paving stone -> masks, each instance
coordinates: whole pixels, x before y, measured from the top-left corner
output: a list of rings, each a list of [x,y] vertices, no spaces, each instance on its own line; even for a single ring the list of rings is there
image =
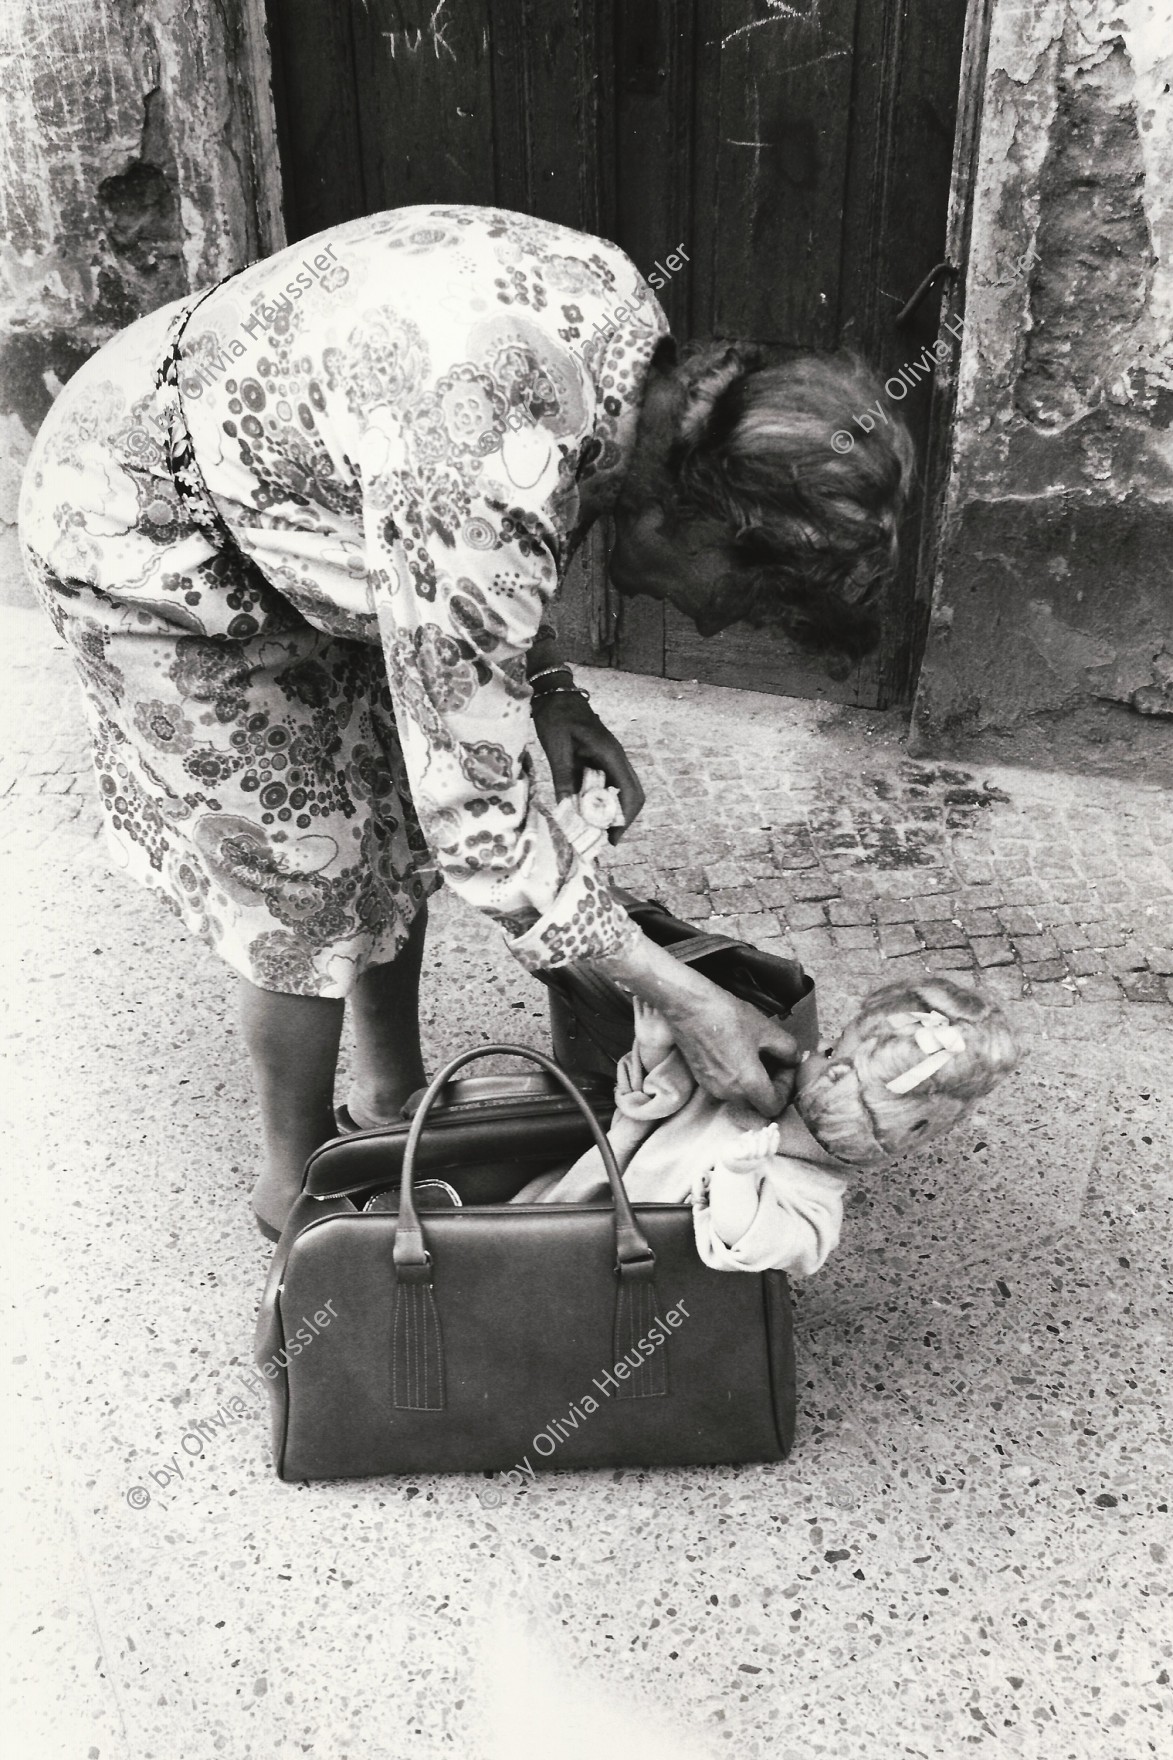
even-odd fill
[[[789,903],[783,914],[790,931],[808,930],[821,927],[825,928],[827,922],[825,908],[820,902],[796,902]]]
[[[789,880],[774,874],[768,877],[762,877],[755,882],[755,891],[763,907],[773,909],[785,909],[791,902],[795,896]]]
[[[873,908],[870,901],[859,898],[850,899],[843,897],[831,901],[828,906],[828,918],[834,927],[847,927],[871,924],[873,917]]]
[[[1119,982],[1113,977],[1092,975],[1085,977],[1081,977],[1076,980],[1078,992],[1086,1001],[1120,1001],[1124,1000]]]
[[[922,944],[916,928],[910,922],[882,922],[878,928],[880,952],[887,958],[891,959],[918,951]]]
[[[709,934],[722,935],[735,940],[741,939],[738,921],[735,917],[728,916],[712,915],[704,922],[704,933]]]
[[[1117,925],[1106,921],[1099,915],[1086,923],[1088,938],[1087,945],[1101,950],[1122,947],[1125,943],[1126,937]]]
[[[831,963],[835,950],[830,930],[824,929],[791,930],[791,938],[801,962],[807,969],[817,971]]]
[[[1023,935],[1015,934],[1012,939],[1015,951],[1019,959],[1025,963],[1055,958],[1059,955],[1060,950],[1056,938],[1049,934],[1031,934]]]
[[[924,921],[919,924],[919,931],[926,948],[959,948],[968,946],[966,933],[957,922],[947,919]]]
[[[1173,975],[1173,950],[1166,948],[1149,948],[1148,953],[1148,965],[1151,970],[1165,976]]]
[[[1003,927],[1012,936],[1026,936],[1037,935],[1040,931],[1040,926],[1034,913],[1028,909],[1007,905],[1000,908],[998,914]]]
[[[736,915],[746,912],[755,912],[761,909],[761,901],[756,887],[749,885],[714,887],[709,890],[714,912],[722,914]]]
[[[839,896],[840,888],[835,879],[823,873],[795,876],[791,888],[793,898],[800,901],[829,900]]]
[[[1128,1001],[1136,1003],[1163,1003],[1171,1000],[1168,980],[1153,972],[1124,972],[1120,974],[1120,982]]]
[[[1056,958],[1037,962],[1024,962],[1022,968],[1024,976],[1032,982],[1044,983],[1062,980],[1068,976],[1067,966],[1064,960]]]
[[[1103,955],[1107,969],[1122,973],[1144,971],[1147,966],[1147,955],[1143,949],[1134,944],[1126,942],[1122,945],[1108,948]]]
[[[895,898],[878,899],[875,906],[877,923],[888,925],[907,924],[913,921],[915,913],[915,906],[910,900]]]
[[[1108,969],[1106,954],[1085,947],[1068,950],[1065,955],[1067,967],[1075,975],[1081,977],[1090,977],[1105,973]]]
[[[944,974],[957,970],[968,969],[974,965],[974,957],[969,948],[965,946],[940,949],[926,949],[923,957],[930,970]]]
[[[740,861],[722,861],[706,866],[706,882],[710,890],[745,887],[751,883],[751,877]]]
[[[761,951],[783,959],[793,960],[797,958],[797,954],[792,942],[789,937],[780,935],[764,935],[755,944]]]
[[[978,966],[983,968],[1003,966],[1013,964],[1015,960],[1014,950],[1007,939],[1001,936],[971,938],[970,945]]]
[[[939,893],[918,898],[915,902],[914,919],[918,924],[931,921],[949,920],[954,914],[954,902],[950,894]]]
[[[963,886],[956,889],[956,899],[959,909],[996,909],[1005,901],[1000,885],[975,887],[971,886]]]
[[[908,981],[915,982],[924,978],[928,973],[929,969],[922,953],[893,957],[883,961],[883,977],[886,982]]]
[[[833,941],[837,948],[847,950],[876,950],[876,933],[870,926],[847,925],[840,927],[836,927],[833,932]]]
[[[1005,967],[984,969],[980,976],[980,986],[994,1000],[1000,1002],[1012,1002],[1021,1000],[1024,993],[1024,983],[1020,971],[1015,967]]]
[[[989,884],[994,881],[996,874],[993,866],[990,862],[959,860],[957,866],[958,878],[967,885]]]
[[[661,884],[653,890],[672,913],[686,921],[697,923],[704,921],[712,914],[711,902],[704,893],[691,893],[669,884]]]
[[[969,937],[977,937],[995,936],[1001,934],[1001,924],[995,910],[991,908],[983,909],[963,909],[959,911],[958,916],[961,926]]]
[[[777,936],[783,932],[776,913],[768,912],[751,912],[742,914],[737,917],[740,938],[757,945],[763,938]]]

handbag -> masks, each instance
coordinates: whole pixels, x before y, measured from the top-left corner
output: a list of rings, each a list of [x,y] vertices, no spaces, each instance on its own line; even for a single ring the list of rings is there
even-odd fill
[[[784,1023],[803,1050],[817,1050],[819,1037],[815,983],[798,962],[762,952],[750,944],[717,934],[705,934],[673,915],[658,901],[643,901],[617,887],[615,894],[645,935],[683,962],[688,963],[722,988]],[[614,982],[584,964],[535,973],[548,987],[551,1040],[556,1062],[571,1073],[614,1076],[616,1063],[632,1046],[635,1020],[630,997]]]
[[[784,1459],[795,1433],[795,1370],[790,1293],[784,1273],[730,1274],[707,1268],[697,1254],[689,1204],[631,1204],[602,1124],[613,1108],[609,1083],[573,1080],[549,1058],[526,1047],[492,1046],[454,1058],[428,1086],[409,1121],[331,1141],[310,1156],[302,1190],[276,1250],[258,1319],[255,1359],[270,1388],[275,1470],[287,1481],[444,1472],[705,1464]],[[610,1203],[511,1205],[507,1200],[541,1168],[576,1159],[594,1140],[607,1170]],[[477,1058],[505,1053],[537,1065],[537,1075],[454,1079]],[[419,1174],[452,1187],[460,1205],[419,1211],[413,1195]],[[398,1209],[363,1209],[374,1190],[398,1186]]]

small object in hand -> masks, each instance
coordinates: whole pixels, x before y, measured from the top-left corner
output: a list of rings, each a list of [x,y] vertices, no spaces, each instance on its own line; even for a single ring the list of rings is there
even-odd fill
[[[582,861],[592,861],[608,841],[607,832],[610,827],[625,823],[617,789],[607,785],[605,774],[600,770],[586,769],[578,796],[565,798],[556,805],[554,816],[564,835]]]
[[[584,773],[581,789],[577,798],[579,814],[589,826],[605,829],[624,825],[625,821],[618,789],[607,785],[605,773],[594,769],[587,769]]]

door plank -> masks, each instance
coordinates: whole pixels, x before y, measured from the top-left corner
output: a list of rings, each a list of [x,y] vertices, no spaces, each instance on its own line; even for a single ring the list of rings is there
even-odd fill
[[[845,343],[864,352],[897,395],[885,397],[885,406],[901,415],[913,435],[918,461],[917,483],[900,528],[900,566],[886,593],[876,679],[878,707],[910,702],[927,625],[924,600],[918,589],[918,564],[926,514],[924,463],[928,450],[934,383],[922,364],[937,337],[942,289],[930,294],[912,323],[897,330],[893,318],[928,269],[945,256],[953,140],[960,86],[959,73],[966,9],[961,0],[885,0],[885,5],[860,11],[859,65],[871,73],[857,84],[844,228],[844,270],[840,288],[840,332]],[[898,377],[901,367],[921,382],[906,392]]]
[[[492,152],[492,93],[487,0],[365,0],[352,11],[355,51],[355,93],[368,211],[418,203],[453,202],[492,205],[495,198]]]
[[[353,0],[322,5],[320,0],[269,0],[267,14],[272,51],[274,104],[276,110],[287,238],[291,243],[368,212],[355,93],[356,78],[352,29]]]
[[[841,227],[854,56],[856,0],[822,0],[767,9],[755,0],[723,0],[716,30],[710,23],[700,53],[719,62],[706,80],[717,104],[697,125],[716,167],[708,240],[713,268],[709,322],[715,335],[741,335],[790,348],[834,347],[841,248]]]

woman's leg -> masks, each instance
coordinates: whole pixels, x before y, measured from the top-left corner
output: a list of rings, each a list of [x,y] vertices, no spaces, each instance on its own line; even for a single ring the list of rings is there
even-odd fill
[[[352,1085],[347,1106],[355,1123],[365,1126],[398,1118],[405,1100],[425,1083],[419,1028],[419,986],[427,923],[426,904],[415,917],[407,939],[393,962],[368,967],[357,981],[349,997],[355,1038]]]
[[[266,1167],[252,1192],[253,1209],[268,1226],[280,1230],[300,1189],[306,1159],[320,1145],[336,1134],[332,1100],[345,1005],[343,1001],[264,990],[241,978],[240,987],[242,1024],[261,1108]],[[356,1043],[351,1109],[360,1112],[356,1122],[380,1122],[398,1117],[405,1099],[425,1083],[419,1032],[419,984],[427,920],[426,906],[420,910],[395,961],[367,968],[350,994]]]
[[[250,1196],[254,1210],[261,1220],[279,1232],[299,1191],[306,1160],[312,1151],[337,1133],[333,1115],[333,1090],[344,1012],[343,1000],[266,991],[240,978],[241,1018],[261,1109],[266,1165]]]

